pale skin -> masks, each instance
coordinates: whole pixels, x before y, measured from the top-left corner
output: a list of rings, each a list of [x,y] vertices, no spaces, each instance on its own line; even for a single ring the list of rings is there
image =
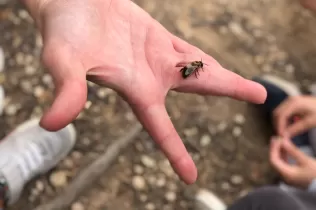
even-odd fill
[[[172,123],[165,109],[165,96],[170,90],[208,95],[228,96],[240,100],[256,103],[264,103],[266,96],[266,91],[262,86],[225,69],[214,59],[197,48],[178,38],[169,32],[148,14],[130,0],[23,0],[35,21],[43,37],[43,62],[48,68],[54,79],[56,90],[56,96],[52,105],[42,118],[40,125],[51,132],[62,128],[74,120],[83,108],[87,97],[86,78],[98,84],[114,89],[128,102],[138,119],[167,157],[175,171],[184,182],[188,184],[194,183],[197,178],[197,170],[193,161],[186,149]],[[199,80],[192,76],[184,80],[179,72],[180,68],[174,67],[180,62],[189,62],[201,59],[208,64],[200,74]]]

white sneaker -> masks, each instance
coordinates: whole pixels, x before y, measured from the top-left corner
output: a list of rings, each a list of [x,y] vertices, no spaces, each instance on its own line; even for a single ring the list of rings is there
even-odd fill
[[[20,125],[1,141],[0,142],[0,174],[6,179],[9,189],[9,198],[8,205],[12,204],[18,200],[25,184],[36,176],[45,173],[57,165],[72,149],[76,141],[76,132],[74,126],[71,124],[64,128],[56,132],[50,132],[44,129],[39,126],[39,119],[32,119]]]
[[[205,189],[200,189],[202,190],[199,190],[195,197],[195,210],[226,210],[227,208],[227,207],[221,199],[211,192]]]

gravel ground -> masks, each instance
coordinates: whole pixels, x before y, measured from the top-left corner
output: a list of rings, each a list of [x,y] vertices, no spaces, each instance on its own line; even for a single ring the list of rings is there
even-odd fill
[[[268,146],[267,141],[271,131],[253,105],[225,98],[172,93],[168,96],[166,104],[172,119],[183,140],[198,166],[199,175],[196,185],[186,186],[181,183],[162,154],[158,150],[146,132],[141,133],[135,143],[121,155],[111,169],[106,173],[72,205],[71,210],[131,209],[164,210],[192,208],[192,200],[195,191],[200,188],[206,188],[215,192],[228,203],[257,187],[266,184],[271,184],[276,176],[268,162]],[[314,16],[299,6],[296,0],[259,0],[254,3],[247,0],[232,1],[226,0],[159,0],[136,0],[136,2],[172,32],[212,55],[228,68],[248,78],[265,73],[275,74],[300,84],[304,88],[316,79],[313,70],[316,63],[315,56],[316,44],[313,39],[316,33],[312,26],[316,23]],[[3,83],[6,94],[4,114],[0,119],[0,136],[3,137],[20,123],[32,117],[40,117],[43,110],[49,106],[52,101],[53,86],[51,78],[39,62],[41,39],[34,27],[33,22],[21,5],[12,1],[0,0],[0,45],[4,51],[5,59],[4,73],[0,73],[0,79]],[[30,209],[51,199],[63,190],[78,171],[103,152],[112,141],[123,134],[136,120],[127,104],[113,91],[88,83],[89,95],[85,109],[74,123],[78,132],[78,141],[72,153],[54,169],[44,176],[38,177],[27,186],[21,199],[12,209]]]

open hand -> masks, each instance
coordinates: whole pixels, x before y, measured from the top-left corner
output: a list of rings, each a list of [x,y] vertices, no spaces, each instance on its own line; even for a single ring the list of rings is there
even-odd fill
[[[266,91],[261,85],[245,79],[234,73],[225,69],[214,59],[195,47],[173,35],[147,13],[130,0],[39,0],[37,6],[38,10],[33,10],[33,15],[43,36],[43,62],[49,69],[54,78],[57,94],[54,103],[42,118],[41,125],[48,130],[58,130],[74,120],[83,108],[87,98],[86,78],[98,84],[114,89],[128,102],[141,123],[160,147],[179,176],[187,183],[193,183],[197,177],[197,171],[193,162],[172,123],[165,109],[165,97],[169,90],[209,95],[226,96],[255,103],[264,103],[266,96]],[[176,65],[181,62],[189,62],[202,59],[207,64],[197,80],[194,75],[184,80]]]

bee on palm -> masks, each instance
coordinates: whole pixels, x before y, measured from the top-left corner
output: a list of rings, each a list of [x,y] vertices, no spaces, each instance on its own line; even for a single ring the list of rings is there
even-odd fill
[[[182,64],[178,64],[177,67],[184,67],[180,69],[181,74],[182,72],[182,77],[185,79],[194,73],[197,79],[199,74],[199,70],[202,69],[204,72],[203,66],[208,64],[203,63],[201,58],[201,61],[194,61],[187,64],[186,65]]]

